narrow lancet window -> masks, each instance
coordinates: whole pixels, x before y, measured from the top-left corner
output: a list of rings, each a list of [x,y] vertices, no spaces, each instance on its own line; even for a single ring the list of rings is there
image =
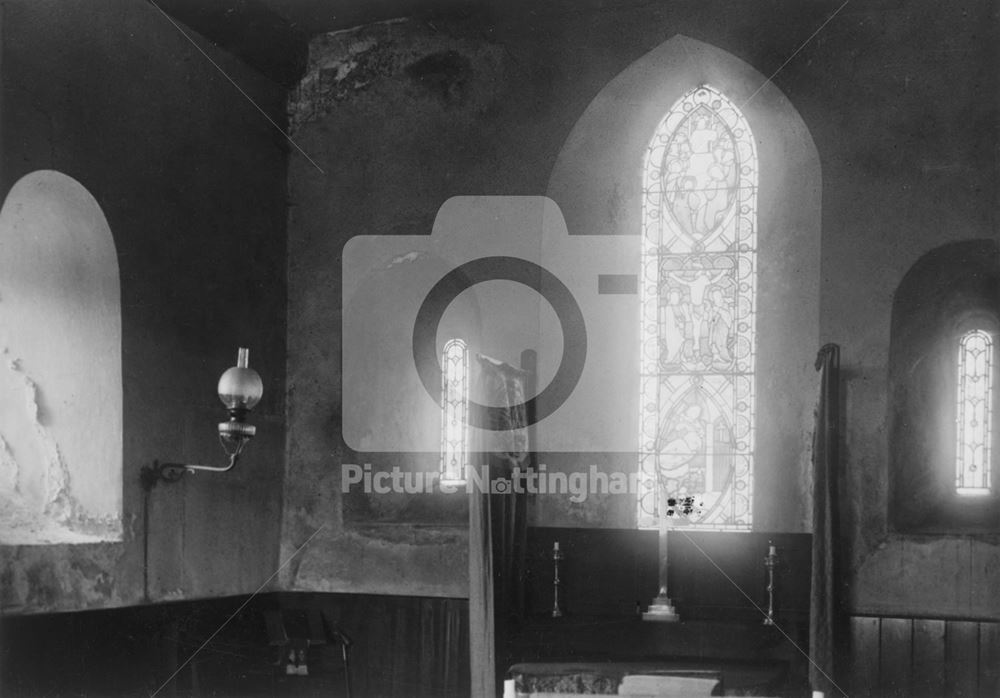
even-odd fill
[[[960,495],[986,495],[992,491],[991,474],[991,452],[993,407],[992,402],[993,388],[993,336],[982,330],[975,330],[962,335],[959,344],[958,371],[956,469],[956,492]]]
[[[445,345],[442,352],[442,393],[441,405],[442,425],[441,432],[442,436],[440,476],[443,483],[464,483],[468,444],[468,425],[467,414],[469,403],[469,379],[470,371],[468,346],[462,339],[451,339]]]
[[[641,273],[641,357],[638,527],[657,527],[661,499],[694,497],[695,510],[684,522],[703,529],[750,530],[755,418],[755,346],[758,165],[755,142],[743,114],[725,95],[705,84],[684,95],[658,125],[644,159]]]

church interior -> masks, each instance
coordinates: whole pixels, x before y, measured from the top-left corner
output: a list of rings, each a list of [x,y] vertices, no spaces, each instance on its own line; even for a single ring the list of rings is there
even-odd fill
[[[995,370],[1000,314],[1000,13],[994,1],[860,0],[1,0],[0,5],[0,344],[0,693],[9,696],[568,696],[589,694],[904,697],[1000,696],[1000,427]],[[486,492],[459,465],[489,464]]]

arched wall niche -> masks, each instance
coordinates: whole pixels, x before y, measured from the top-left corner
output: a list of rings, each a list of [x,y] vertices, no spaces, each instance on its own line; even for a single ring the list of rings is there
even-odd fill
[[[0,211],[0,489],[0,545],[75,543],[121,540],[122,492],[122,391],[120,290],[118,261],[112,234],[98,203],[79,182],[56,171],[31,172],[13,185]]]
[[[889,454],[890,520],[893,530],[903,533],[938,534],[963,534],[976,533],[996,535],[1000,521],[1000,497],[995,489],[987,496],[963,497],[955,491],[956,420],[958,349],[961,336],[972,329],[981,329],[995,335],[1000,328],[1000,247],[995,240],[980,239],[951,243],[926,252],[907,272],[897,288],[893,301],[889,357]],[[993,424],[998,423],[994,407]]]
[[[678,34],[637,60],[606,85],[577,120],[557,158],[546,192],[562,209],[570,235],[639,235],[642,223],[642,167],[646,151],[658,124],[683,95],[705,83],[726,95],[743,113],[755,137],[759,164],[757,306],[757,405],[753,521],[756,530],[801,531],[809,529],[811,483],[809,461],[817,383],[813,365],[819,345],[819,310],[821,215],[821,172],[819,156],[807,127],[788,99],[759,72],[726,51]],[[613,424],[637,434],[639,329],[631,337],[620,336],[622,361],[635,363],[635,383],[610,392],[602,408],[620,417]],[[557,462],[572,468],[571,456],[546,456],[550,468]],[[619,511],[609,518],[618,526],[626,522]],[[536,512],[534,523],[546,524],[546,514]]]

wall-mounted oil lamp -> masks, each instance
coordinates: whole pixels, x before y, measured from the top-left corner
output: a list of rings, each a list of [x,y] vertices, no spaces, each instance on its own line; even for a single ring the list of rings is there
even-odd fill
[[[229,462],[224,466],[212,466],[192,464],[154,462],[152,466],[144,466],[141,473],[141,481],[147,492],[159,481],[172,482],[179,480],[185,473],[198,471],[225,472],[233,468],[247,442],[255,436],[256,427],[246,422],[247,413],[261,400],[263,386],[259,374],[249,367],[249,349],[239,347],[237,364],[223,372],[218,384],[219,397],[229,412],[230,420],[219,423],[218,428],[220,442]]]

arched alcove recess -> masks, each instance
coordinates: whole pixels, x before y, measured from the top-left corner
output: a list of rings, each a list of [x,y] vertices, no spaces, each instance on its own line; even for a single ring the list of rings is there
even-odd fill
[[[995,535],[1000,525],[1000,499],[995,486],[988,496],[959,496],[955,488],[957,382],[960,337],[971,329],[980,329],[995,335],[1000,328],[1000,248],[995,240],[972,240],[943,245],[923,255],[906,273],[895,292],[892,313],[889,366],[890,403],[888,408],[889,444],[890,519],[893,529],[900,532],[936,534],[989,533]],[[992,424],[998,424],[995,406]]]
[[[757,305],[757,405],[753,517],[755,530],[805,531],[811,518],[809,464],[813,414],[817,385],[813,364],[819,345],[819,303],[821,220],[821,171],[818,153],[806,126],[789,101],[766,77],[729,53],[679,34],[645,55],[619,74],[596,96],[574,126],[558,156],[546,194],[560,206],[571,235],[639,235],[642,224],[642,164],[657,125],[682,96],[700,85],[710,85],[728,97],[743,113],[756,140],[759,163]],[[620,337],[622,360],[636,362],[635,383],[610,393],[603,408],[631,417],[626,429],[635,424],[638,407],[638,327],[633,337]]]
[[[0,465],[0,544],[78,543],[121,539],[122,489],[122,393],[120,293],[118,261],[111,232],[98,203],[79,182],[56,171],[37,171],[23,177],[11,188],[0,213]]]

